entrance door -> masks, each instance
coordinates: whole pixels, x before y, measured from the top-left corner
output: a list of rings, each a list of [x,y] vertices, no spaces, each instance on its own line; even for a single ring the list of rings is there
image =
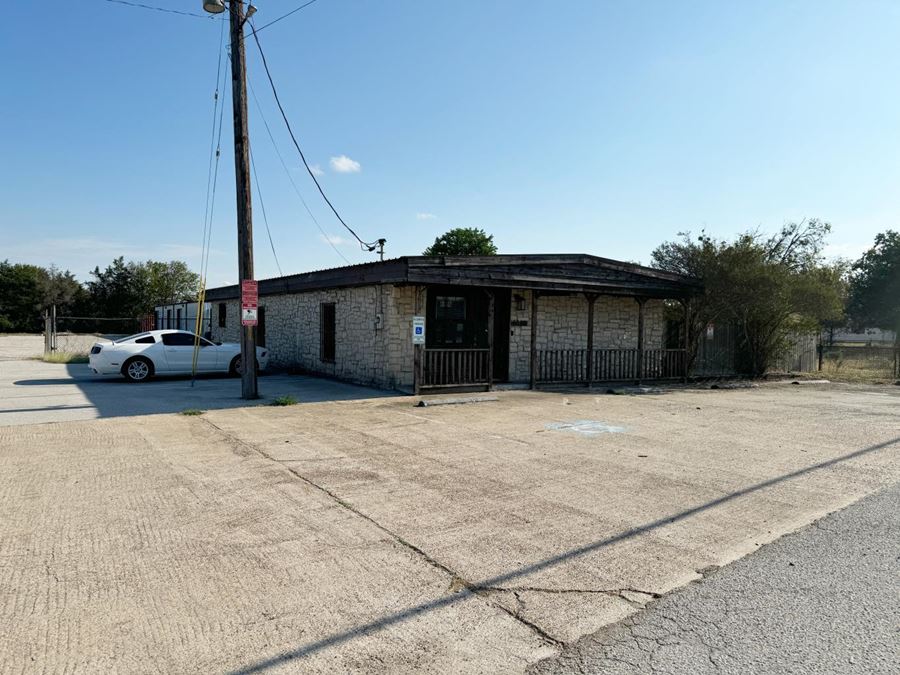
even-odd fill
[[[493,362],[493,381],[498,382],[507,382],[509,378],[510,322],[511,298],[511,291],[507,289],[496,289],[494,293]]]

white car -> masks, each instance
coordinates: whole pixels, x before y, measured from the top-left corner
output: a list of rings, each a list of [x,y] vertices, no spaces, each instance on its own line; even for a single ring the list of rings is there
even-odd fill
[[[131,382],[143,382],[156,375],[192,374],[193,370],[195,345],[199,341],[196,369],[198,373],[225,372],[236,374],[241,372],[240,343],[217,344],[190,332],[178,330],[152,330],[127,337],[111,342],[95,343],[90,351],[89,360],[90,368],[97,374],[121,374]],[[257,347],[257,367],[260,371],[266,368],[268,361],[268,349]]]

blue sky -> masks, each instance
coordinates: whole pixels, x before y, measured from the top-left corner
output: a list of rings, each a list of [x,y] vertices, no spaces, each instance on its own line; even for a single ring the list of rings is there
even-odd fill
[[[309,159],[322,170],[320,181],[347,221],[366,239],[388,238],[387,255],[416,254],[450,226],[479,226],[494,234],[501,252],[584,252],[647,263],[653,246],[685,229],[728,236],[751,227],[774,231],[787,221],[816,216],[834,223],[830,254],[856,257],[883,229],[900,227],[900,40],[900,4],[893,2],[646,2],[461,0],[457,2],[321,0],[259,34],[286,108]],[[8,4],[0,55],[5,65],[0,107],[3,161],[0,165],[0,258],[69,268],[81,278],[118,255],[139,259],[183,258],[198,268],[220,24],[215,21],[155,12],[98,0]],[[262,194],[283,271],[289,273],[344,264],[315,227],[289,184],[251,100],[251,134]],[[248,42],[249,76],[295,180],[323,228],[350,262],[375,259],[354,245],[314,191],[279,120],[254,47]],[[237,276],[231,127],[225,124],[209,272],[210,285],[234,282]],[[254,210],[257,278],[277,275],[257,199]],[[301,5],[300,0],[258,0],[257,26]],[[150,4],[202,13],[200,0],[145,0]]]

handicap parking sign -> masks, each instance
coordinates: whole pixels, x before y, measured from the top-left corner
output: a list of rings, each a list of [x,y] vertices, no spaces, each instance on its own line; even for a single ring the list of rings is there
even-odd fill
[[[413,344],[425,344],[425,317],[419,316],[414,316],[412,324],[413,329],[412,336],[412,340]]]

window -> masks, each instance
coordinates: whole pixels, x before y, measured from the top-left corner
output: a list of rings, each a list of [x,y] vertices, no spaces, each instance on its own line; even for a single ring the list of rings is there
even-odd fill
[[[134,340],[136,344],[155,344],[155,338],[151,335],[141,337]]]
[[[435,319],[433,325],[435,332],[434,339],[444,347],[462,346],[467,343],[467,303],[465,297],[457,296],[436,296],[434,305]]]
[[[185,328],[182,324],[182,308],[181,310],[180,308],[176,310],[176,328]]]
[[[462,297],[442,296],[437,296],[435,302],[435,318],[438,320],[448,320],[465,321],[466,317],[466,298]]]
[[[334,363],[335,359],[336,345],[336,324],[335,303],[322,303],[320,307],[320,359],[324,362]]]
[[[188,333],[167,333],[162,335],[162,340],[165,346],[193,346],[195,341],[195,337]],[[201,338],[201,345],[203,341]]]
[[[173,310],[170,309],[166,310],[166,323],[165,328],[172,328],[172,311]]]
[[[218,326],[223,328],[226,327],[227,307],[226,303],[218,303]]]

